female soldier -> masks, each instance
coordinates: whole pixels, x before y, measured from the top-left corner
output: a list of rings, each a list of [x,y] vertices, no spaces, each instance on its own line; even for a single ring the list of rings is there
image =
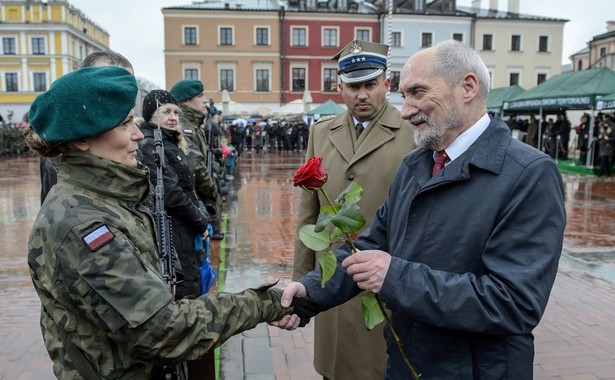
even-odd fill
[[[27,143],[33,150],[46,157],[63,154],[57,182],[42,205],[30,235],[28,261],[34,286],[42,302],[41,327],[46,347],[53,362],[55,375],[62,379],[128,378],[149,379],[157,366],[196,359],[234,334],[255,327],[259,322],[279,320],[289,311],[280,306],[280,290],[269,287],[246,290],[238,294],[208,293],[194,300],[174,300],[161,275],[152,216],[143,202],[148,192],[148,171],[137,162],[138,142],[144,137],[133,121],[137,85],[134,76],[124,69],[116,67],[89,67],[67,74],[53,83],[49,90],[36,98],[30,110],[30,126],[25,135]]]
[[[187,298],[196,298],[200,293],[201,288],[200,279],[200,252],[195,251],[195,236],[203,235],[204,239],[207,232],[207,224],[211,222],[205,207],[201,202],[195,192],[195,178],[194,171],[186,155],[180,146],[183,142],[181,133],[178,129],[179,115],[180,111],[175,98],[171,93],[163,90],[152,90],[143,100],[142,114],[145,121],[139,126],[145,138],[139,142],[139,148],[143,155],[143,162],[149,169],[151,185],[155,185],[157,180],[154,139],[154,130],[161,127],[166,167],[164,171],[165,209],[171,218],[174,246],[180,261],[184,280],[176,285],[176,299]]]

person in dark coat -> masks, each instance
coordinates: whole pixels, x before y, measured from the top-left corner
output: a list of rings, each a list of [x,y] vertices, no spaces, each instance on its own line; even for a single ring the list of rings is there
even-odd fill
[[[145,138],[139,142],[139,148],[143,155],[143,164],[149,168],[151,186],[156,186],[157,176],[157,168],[155,159],[154,130],[160,126],[162,133],[166,166],[164,173],[165,208],[171,219],[174,245],[180,261],[184,278],[177,286],[176,295],[177,299],[198,297],[201,288],[200,279],[200,252],[195,250],[195,237],[206,238],[207,226],[210,221],[210,217],[195,192],[195,177],[194,170],[181,147],[181,132],[177,130],[179,117],[179,108],[176,100],[172,94],[163,90],[153,90],[144,98],[142,111],[145,122],[139,126]]]
[[[590,122],[590,115],[584,112],[580,119],[581,123],[575,128],[575,130],[578,136],[578,146],[580,153],[580,157],[579,159],[581,164],[586,164],[587,157],[590,127],[589,120]]]
[[[603,122],[600,126],[600,131],[597,137],[599,153],[600,165],[598,176],[605,176],[609,177],[611,173],[612,158],[615,148],[615,133],[613,130],[612,125],[608,122]]]
[[[370,290],[378,295],[391,312],[392,325],[404,346],[407,356],[422,379],[533,379],[534,338],[532,334],[544,313],[557,271],[566,221],[563,182],[553,158],[513,138],[506,123],[487,114],[486,102],[489,80],[488,70],[476,52],[460,42],[451,40],[413,54],[403,68],[399,87],[404,100],[400,114],[416,127],[415,140],[419,147],[404,158],[390,188],[388,197],[377,212],[369,230],[363,233],[355,244],[360,251],[352,255],[346,245],[336,251],[338,265],[333,277],[322,288],[318,271],[313,271],[285,288],[282,303],[288,305],[296,297],[309,299],[313,307],[295,307],[294,311],[306,318],[317,312],[343,303],[363,290]],[[384,379],[412,379],[389,329],[385,328],[388,358]],[[283,320],[275,325],[291,328],[296,321]]]

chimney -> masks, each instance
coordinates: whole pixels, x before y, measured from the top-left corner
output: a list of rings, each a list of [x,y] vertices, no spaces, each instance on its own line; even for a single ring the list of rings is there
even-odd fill
[[[615,30],[615,21],[613,20],[609,20],[611,21],[607,21],[607,32],[611,32],[611,31]]]
[[[497,12],[498,10],[498,0],[490,0],[489,3],[489,10],[493,12]]]
[[[508,13],[520,14],[519,13],[519,1],[521,0],[508,0]]]
[[[471,6],[473,11],[476,12],[481,9],[481,0],[472,0]]]

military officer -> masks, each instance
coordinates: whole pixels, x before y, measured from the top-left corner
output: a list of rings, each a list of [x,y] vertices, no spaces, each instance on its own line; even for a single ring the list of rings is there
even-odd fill
[[[328,194],[339,194],[353,180],[364,187],[364,195],[359,205],[367,222],[364,228],[368,228],[378,208],[384,201],[393,178],[404,156],[415,147],[413,140],[413,128],[408,122],[401,119],[400,112],[386,100],[386,95],[391,82],[386,76],[388,45],[355,40],[349,43],[332,59],[338,61],[339,88],[348,110],[333,117],[320,119],[311,129],[308,139],[307,158],[315,156],[323,157],[323,167],[327,169],[329,178],[324,187]],[[315,368],[324,378],[339,380],[370,380],[382,378],[386,359],[386,350],[382,327],[367,331],[364,325],[361,306],[361,295],[352,301],[316,316],[315,325]],[[312,251],[301,242],[297,232],[292,279],[298,279],[317,267],[317,257],[322,253]],[[297,227],[316,222],[321,205],[328,204],[319,192],[302,192]]]

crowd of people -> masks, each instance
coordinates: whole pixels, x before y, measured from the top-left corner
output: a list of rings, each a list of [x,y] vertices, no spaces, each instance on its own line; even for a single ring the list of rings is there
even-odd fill
[[[239,156],[246,151],[255,151],[256,153],[267,152],[283,152],[302,151],[306,149],[309,130],[309,125],[302,120],[286,120],[266,119],[262,120],[246,121],[240,119],[237,121],[234,120],[229,123],[223,123],[228,131],[231,143],[237,150]]]
[[[588,164],[594,167],[597,176],[610,176],[612,163],[615,158],[615,114],[598,112],[593,121],[593,128],[590,132],[590,115],[584,112],[580,118],[579,123],[573,127],[565,112],[561,111],[555,114],[543,114],[543,120],[539,121],[535,115],[531,115],[527,118],[520,118],[516,115],[511,115],[507,121],[509,128],[513,131],[521,132],[521,140],[532,146],[540,149],[556,160],[575,160],[575,163],[582,165]],[[591,150],[593,154],[588,163],[588,154]]]
[[[14,122],[13,119],[14,114],[12,110],[7,111],[7,120],[0,113],[0,158],[7,155],[8,157],[21,155],[27,152],[28,150],[23,138],[24,129],[27,125],[27,122],[23,121],[19,122]]]

